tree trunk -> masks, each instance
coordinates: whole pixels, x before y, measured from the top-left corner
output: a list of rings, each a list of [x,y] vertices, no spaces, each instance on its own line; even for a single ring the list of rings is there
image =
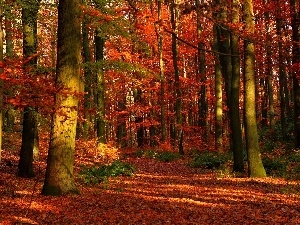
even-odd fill
[[[286,114],[286,108],[287,104],[289,104],[286,100],[286,91],[285,91],[287,88],[285,76],[286,76],[284,65],[283,49],[282,44],[282,31],[281,29],[282,23],[280,18],[276,18],[276,27],[278,38],[278,49],[279,59],[278,57],[279,63],[279,83],[280,103],[280,114],[281,130],[283,141],[287,141],[287,133]],[[280,8],[276,10],[279,12]],[[277,17],[279,16],[278,14]]]
[[[1,78],[0,80],[0,164],[1,162],[2,144],[2,140],[3,120],[3,82]],[[0,63],[3,64],[3,33],[2,26],[0,26]],[[1,1],[0,10],[0,25],[2,25],[3,18],[2,3],[4,1]],[[3,67],[0,66],[0,74],[2,74],[4,70]]]
[[[160,27],[157,27],[156,32],[157,32],[158,44],[159,63],[160,73],[160,86],[161,84],[160,93],[160,101],[161,108],[160,106],[161,112],[161,117],[160,115],[161,125],[161,141],[164,142],[166,141],[166,127],[165,108],[165,80],[164,69],[163,50],[163,36],[161,32],[162,32]],[[161,21],[162,5],[162,0],[158,0],[157,5],[158,3],[158,21]]]
[[[176,119],[174,129],[175,138],[174,143],[178,143],[179,151],[180,154],[184,154],[184,152],[182,147],[179,143],[180,137],[182,137],[182,111],[181,113],[182,107],[182,95],[180,81],[179,77],[178,56],[178,42],[176,37],[178,32],[178,23],[179,11],[178,7],[177,0],[173,0],[170,8],[171,12],[171,23],[173,32],[172,37],[172,52],[173,58],[174,78],[175,82],[174,83],[175,95],[176,99],[175,100],[175,111]]]
[[[292,69],[293,67],[293,81],[294,103],[294,124],[295,142],[295,146],[296,148],[300,148],[300,88],[299,84],[300,80],[300,44],[299,46],[300,40],[300,5],[299,1],[295,0],[290,0],[291,10],[292,27],[293,33],[292,37],[293,45],[292,58],[293,64]]]
[[[216,53],[215,56],[215,95],[216,99],[215,108],[215,141],[216,151],[219,152],[223,152],[223,119],[222,121],[223,113],[223,109],[222,102],[223,104],[222,91],[222,75],[221,66],[218,53]],[[218,49],[218,45],[219,43],[217,35],[217,25],[214,25],[213,29],[214,35],[214,48],[216,52]]]
[[[267,65],[266,68],[266,72],[265,72],[267,77],[266,80],[268,100],[269,105],[268,109],[269,119],[269,125],[271,132],[274,130],[275,126],[275,118],[274,120],[275,115],[274,106],[273,87],[272,65],[272,61],[271,54],[272,54],[271,49],[272,39],[270,31],[269,21],[270,19],[269,12],[267,12],[265,13],[266,25],[266,51],[266,60]],[[269,0],[265,0],[265,4],[267,4]]]
[[[60,195],[72,193],[79,193],[74,180],[73,172],[76,129],[78,110],[78,98],[75,94],[80,90],[80,70],[81,36],[81,13],[79,0],[60,0],[58,8],[58,27],[57,58],[57,68],[56,87],[61,88],[55,96],[56,110],[53,115],[50,138],[50,142],[45,179],[42,194],[47,195]]]
[[[85,91],[84,100],[84,116],[85,120],[83,124],[83,138],[86,139],[89,137],[89,133],[92,132],[91,126],[92,122],[91,116],[89,112],[92,106],[92,99],[91,101],[92,93],[91,89],[92,77],[91,68],[88,66],[86,66],[84,72],[84,93]],[[89,19],[85,15],[82,27],[82,33],[83,39],[82,37],[83,53],[83,59],[84,63],[90,63],[91,61],[91,54],[89,46],[89,39],[87,25],[87,20]]]
[[[117,139],[118,147],[122,148],[127,147],[127,141],[125,140],[126,136],[126,120],[125,115],[121,113],[120,117],[119,115],[117,121],[118,122],[117,127],[116,133]],[[120,100],[119,101],[117,104],[117,110],[121,112],[126,110],[126,99],[124,98]]]
[[[232,75],[230,96],[230,105],[229,112],[231,133],[232,145],[231,144],[233,155],[233,171],[238,172],[243,172],[244,170],[243,142],[241,127],[241,124],[239,108],[239,101],[240,79],[240,69],[239,44],[239,40],[238,36],[231,32],[231,51]],[[239,0],[232,0],[232,24],[239,23]]]
[[[34,177],[33,166],[33,155],[38,156],[38,119],[37,110],[33,107],[28,107],[28,106],[24,108],[23,115],[23,122],[22,141],[20,154],[20,158],[18,166],[18,176],[23,177]],[[31,0],[24,3],[22,11],[23,40],[23,54],[26,59],[31,56],[37,52],[37,16],[39,8],[39,1]],[[29,62],[25,65],[24,70],[29,76],[33,76],[35,72],[34,70],[37,65],[37,58],[35,57]]]
[[[199,39],[202,38],[203,27],[202,29],[201,14],[202,12],[200,6],[203,2],[203,0],[196,0],[197,20],[197,33],[198,41],[197,62],[197,75],[201,84],[199,92],[198,107],[198,115],[199,113],[198,122],[198,126],[200,126],[202,130],[202,136],[205,142],[209,139],[209,135],[208,112],[208,106],[206,88],[206,82],[207,78],[206,75],[205,54],[205,44]]]
[[[96,55],[96,60],[98,64],[97,67],[97,82],[96,80],[97,86],[97,104],[96,102],[97,110],[97,135],[98,143],[106,143],[106,131],[105,126],[106,128],[105,117],[105,94],[104,96],[105,90],[104,72],[103,70],[104,50],[104,46],[105,42],[104,38],[99,35],[101,35],[97,30],[96,33],[95,41]]]
[[[258,141],[257,123],[256,118],[255,85],[255,51],[253,42],[250,40],[244,40],[244,75],[245,99],[244,98],[245,119],[246,146],[248,155],[248,171],[250,177],[265,177],[266,173],[262,163]],[[254,32],[254,22],[253,5],[252,0],[244,0],[243,5],[243,13],[245,25],[245,30],[251,34],[255,33]]]

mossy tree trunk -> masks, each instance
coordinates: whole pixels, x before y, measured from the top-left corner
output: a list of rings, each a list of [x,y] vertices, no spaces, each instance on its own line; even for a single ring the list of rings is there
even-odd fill
[[[60,0],[58,8],[58,30],[57,53],[57,63],[56,86],[60,91],[55,96],[55,102],[56,110],[53,115],[47,164],[45,179],[42,194],[47,195],[60,195],[79,192],[75,184],[73,172],[74,162],[75,141],[78,109],[78,98],[76,95],[80,89],[80,75],[81,41],[81,19],[80,0]]]
[[[246,145],[248,157],[248,171],[250,177],[265,177],[266,173],[264,167],[262,163],[259,146],[258,140],[258,136],[256,116],[255,88],[255,48],[253,42],[250,40],[244,40],[244,86],[245,90],[244,97],[245,123]],[[254,34],[254,22],[253,5],[252,0],[243,0],[243,13],[245,25],[245,30],[250,34]]]
[[[23,177],[34,177],[33,166],[33,157],[38,155],[38,116],[36,108],[28,106],[24,108],[23,115],[23,122],[22,141],[20,154],[20,158],[18,166],[18,176]],[[36,54],[37,50],[37,16],[39,8],[39,1],[34,0],[30,0],[22,4],[22,15],[23,37],[23,54],[25,58],[31,57],[32,55]],[[35,76],[35,69],[37,65],[37,58],[35,57],[25,65],[24,69],[28,76]]]

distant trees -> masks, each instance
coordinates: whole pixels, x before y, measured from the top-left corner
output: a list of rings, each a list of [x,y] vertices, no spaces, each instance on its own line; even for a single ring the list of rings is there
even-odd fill
[[[19,176],[33,177],[32,151],[36,145],[37,129],[36,102],[46,103],[45,118],[52,116],[48,161],[43,194],[58,195],[78,191],[74,182],[73,170],[76,126],[80,126],[82,132],[77,132],[77,138],[96,138],[98,143],[111,143],[121,148],[130,147],[151,147],[174,148],[182,154],[190,150],[229,151],[233,152],[233,171],[244,171],[244,151],[247,150],[249,176],[262,177],[266,175],[261,161],[258,129],[269,129],[271,134],[278,125],[282,131],[279,137],[286,141],[295,137],[295,146],[300,148],[299,32],[299,5],[297,1],[237,0],[143,1],[132,0],[120,1],[97,1],[61,0],[58,5],[58,29],[55,24],[56,4],[31,0],[21,4],[15,3],[6,7],[2,0],[3,14],[4,42],[6,49],[0,70],[4,85],[4,108],[18,107],[24,111],[22,121],[22,145],[20,153]],[[287,123],[294,112],[294,133],[289,132]],[[41,89],[31,85],[40,82],[48,88]],[[276,4],[286,9],[275,9]],[[50,24],[48,15],[54,15]],[[32,100],[41,95],[41,101]],[[55,37],[57,31],[58,37],[57,44]],[[55,105],[52,99],[55,94]],[[39,90],[44,94],[38,95]]]

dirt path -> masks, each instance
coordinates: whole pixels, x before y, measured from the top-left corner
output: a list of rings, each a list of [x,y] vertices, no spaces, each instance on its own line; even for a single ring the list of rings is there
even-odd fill
[[[0,183],[1,193],[0,208],[1,224],[12,224],[16,221],[26,221],[32,224],[62,224],[67,225],[76,224],[80,225],[86,224],[170,224],[239,224],[243,225],[250,224],[256,225],[261,224],[300,224],[300,197],[296,192],[300,188],[299,184],[276,179],[218,178],[217,174],[210,171],[204,171],[187,167],[185,162],[180,161],[169,163],[164,163],[152,159],[130,158],[126,160],[139,168],[135,176],[111,179],[109,183],[93,186],[86,186],[78,182],[81,192],[80,196],[46,197],[40,195],[43,179],[42,173],[37,180],[32,180],[16,178],[14,174],[14,165],[9,168],[0,167]]]

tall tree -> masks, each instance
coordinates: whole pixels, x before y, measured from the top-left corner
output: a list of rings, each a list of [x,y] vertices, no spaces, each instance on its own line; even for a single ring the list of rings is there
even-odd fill
[[[165,103],[165,78],[164,69],[163,50],[163,40],[162,29],[160,28],[160,24],[156,27],[156,32],[158,40],[158,50],[159,58],[160,78],[160,86],[161,84],[160,91],[160,98],[161,114],[160,118],[161,122],[161,141],[164,142],[166,141],[166,127],[165,108],[166,108]],[[158,16],[158,20],[159,24],[161,22],[162,18],[162,0],[158,0],[157,3]]]
[[[85,91],[84,100],[84,118],[85,120],[83,124],[83,139],[87,139],[91,130],[92,117],[89,112],[92,107],[92,99],[91,101],[92,95],[91,85],[92,83],[92,74],[90,66],[86,66],[84,72],[84,93]],[[85,15],[83,20],[82,29],[82,35],[83,55],[83,59],[84,63],[91,63],[91,53],[89,43],[89,34],[87,26],[88,24],[88,19],[87,15]]]
[[[171,21],[172,31],[173,29],[172,38],[172,54],[173,58],[174,78],[175,100],[175,108],[176,120],[174,128],[174,143],[178,142],[179,152],[180,154],[184,154],[183,147],[181,144],[182,142],[183,133],[182,124],[182,94],[180,84],[180,78],[178,62],[178,42],[177,38],[178,30],[178,25],[179,13],[178,0],[173,0],[170,7]]]
[[[1,0],[0,3],[0,74],[2,74],[4,70],[3,67],[3,29],[2,31],[3,11],[2,9],[3,5],[3,0]],[[0,162],[1,162],[2,144],[2,134],[3,126],[2,128],[3,122],[3,82],[0,78]]]
[[[241,124],[239,108],[239,102],[240,80],[240,67],[239,44],[239,39],[238,35],[231,31],[230,37],[231,47],[231,51],[232,75],[230,97],[230,105],[229,112],[231,133],[232,145],[231,144],[233,155],[233,171],[240,172],[244,171],[243,143],[241,127]],[[239,23],[239,0],[232,0],[232,23],[235,24]]]
[[[197,74],[199,78],[199,80],[201,84],[199,92],[198,107],[198,111],[199,115],[198,124],[201,128],[204,128],[203,135],[205,141],[206,141],[210,138],[208,138],[209,134],[208,115],[208,107],[206,82],[207,78],[206,76],[205,53],[205,44],[203,40],[203,27],[202,23],[201,18],[202,11],[201,6],[204,2],[203,0],[196,0],[197,25],[198,48],[197,55]]]
[[[78,93],[80,89],[80,64],[81,42],[81,15],[80,0],[60,0],[58,7],[58,35],[57,46],[56,87],[59,89],[55,96],[55,111],[53,115],[52,122],[48,155],[47,166],[44,184],[42,194],[47,195],[59,195],[79,192],[75,184],[73,173],[76,129],[78,109]]]
[[[97,62],[98,62],[97,70],[96,85],[97,83],[96,90],[97,94],[96,98],[97,116],[96,120],[97,126],[97,138],[99,143],[106,143],[106,139],[105,118],[105,94],[104,96],[105,90],[104,71],[103,71],[104,49],[105,39],[102,37],[100,32],[96,30],[95,42],[95,46],[96,52],[95,57]]]
[[[283,22],[281,18],[281,9],[279,6],[277,10],[276,21],[276,27],[278,39],[278,45],[279,75],[279,83],[280,103],[280,109],[281,107],[280,113],[280,117],[282,136],[284,141],[288,140],[287,139],[287,123],[286,125],[287,109],[289,103],[287,100],[288,98],[286,74],[284,63],[285,59],[284,60],[283,37],[282,30]],[[277,0],[278,5],[280,6],[280,2],[281,1]]]
[[[18,166],[18,176],[23,177],[34,177],[33,166],[33,160],[34,152],[37,156],[38,148],[38,117],[36,109],[28,106],[24,108],[23,115],[23,122],[22,141],[20,154],[20,158]],[[37,53],[37,16],[40,2],[36,0],[30,0],[23,3],[22,8],[22,15],[23,37],[23,54],[25,58],[31,57]],[[37,67],[37,57],[33,57],[24,67],[24,71],[30,76],[34,76],[36,65]]]
[[[258,141],[258,136],[256,116],[255,88],[255,49],[253,41],[252,42],[251,37],[254,33],[254,21],[253,4],[252,0],[243,0],[243,14],[245,26],[245,31],[249,34],[247,39],[244,42],[244,87],[245,91],[244,95],[245,125],[246,145],[248,157],[248,171],[250,177],[265,177],[266,173],[262,163]]]
[[[270,18],[270,12],[266,11],[265,13],[266,27],[266,60],[267,65],[266,68],[266,72],[265,72],[267,77],[266,79],[267,91],[269,106],[268,112],[269,116],[269,122],[270,130],[273,131],[275,126],[275,118],[274,120],[275,115],[274,106],[273,87],[272,67],[271,49],[272,39],[271,32],[271,28],[269,24]],[[267,4],[269,0],[265,0],[265,4]]]
[[[224,62],[223,58],[219,55],[219,48],[221,53],[222,49],[221,30],[221,28],[219,24],[222,18],[221,19],[222,12],[219,10],[223,8],[222,5],[222,1],[218,0],[214,0],[214,5],[216,9],[216,10],[214,14],[214,18],[216,22],[213,27],[213,39],[214,45],[213,45],[215,53],[215,95],[216,99],[215,108],[215,143],[216,151],[219,152],[223,152],[223,111],[222,84],[222,75],[226,71],[224,67]]]
[[[300,43],[300,8],[300,4],[298,0],[290,0],[291,12],[292,28],[293,32],[292,36],[293,46],[292,54],[293,72],[293,81],[294,101],[294,124],[295,142],[295,146],[296,148],[300,148]]]

